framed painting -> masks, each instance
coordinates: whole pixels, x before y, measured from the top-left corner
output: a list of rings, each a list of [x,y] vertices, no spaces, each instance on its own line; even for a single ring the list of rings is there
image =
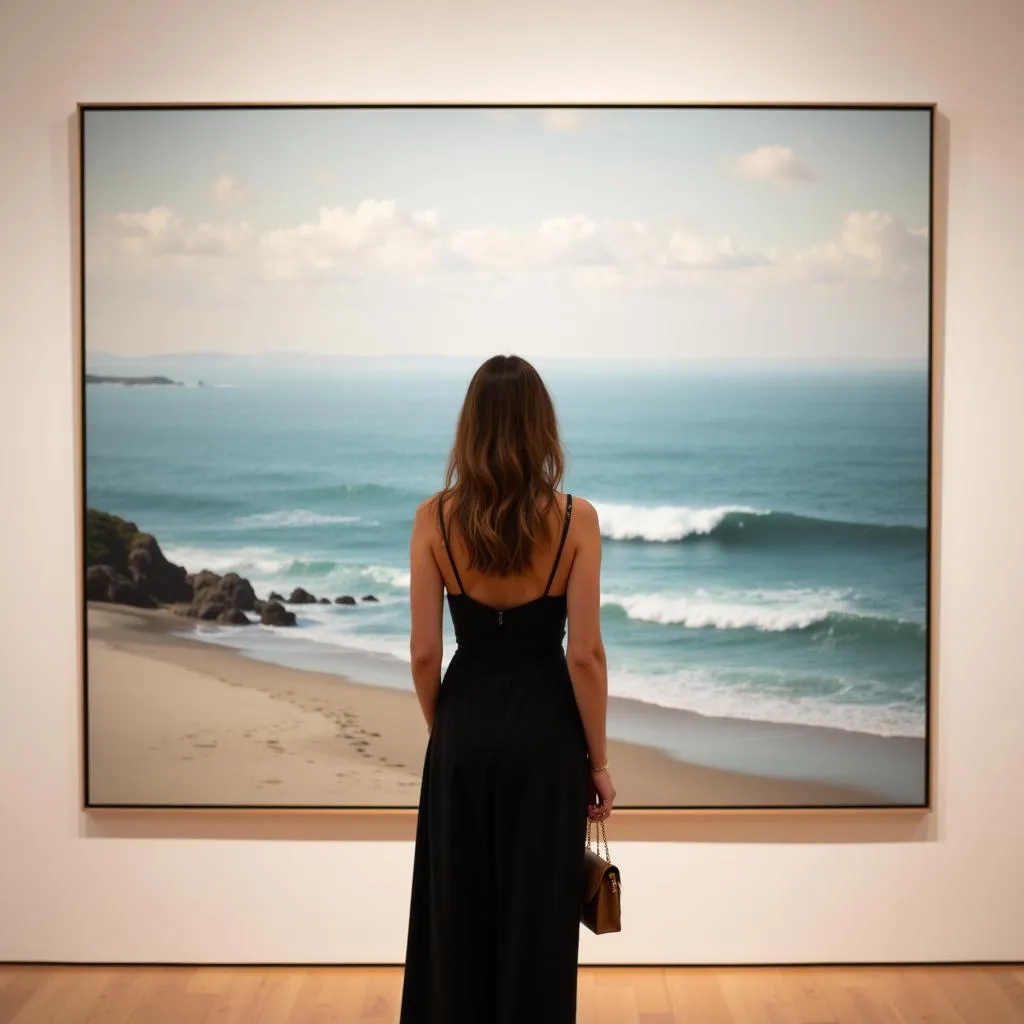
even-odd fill
[[[526,356],[542,374],[554,401],[569,459],[564,488],[596,506],[603,536],[601,616],[608,661],[608,745],[621,810],[925,808],[929,805],[933,107],[761,105],[480,106],[476,105],[81,106],[81,165],[84,779],[87,808],[415,809],[428,733],[409,676],[409,533],[416,504],[439,488],[460,404],[475,367],[498,351]],[[455,647],[446,612],[444,666]]]

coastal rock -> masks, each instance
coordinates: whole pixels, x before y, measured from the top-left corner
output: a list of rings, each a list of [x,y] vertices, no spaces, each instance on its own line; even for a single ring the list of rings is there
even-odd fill
[[[267,600],[272,601],[284,602],[285,598],[274,590],[269,595]]]
[[[354,597],[350,595],[343,595],[335,598],[334,603],[338,605],[354,605],[357,603]]]
[[[216,620],[226,611],[260,611],[251,582],[234,572],[222,575],[207,569],[191,574],[166,558],[154,536],[140,531],[135,523],[93,508],[86,509],[86,572],[85,590],[87,600],[105,601],[149,608],[170,605],[175,613],[207,620]],[[241,624],[252,622],[247,616],[229,615],[219,621]]]
[[[156,608],[160,605],[152,596],[144,591],[136,582],[120,576],[110,586],[108,590],[108,599],[114,603],[143,608]]]
[[[256,594],[249,580],[232,572],[222,577],[219,587],[219,592],[224,595],[232,606],[243,611],[255,611]]]
[[[89,567],[86,572],[85,595],[87,600],[104,601],[109,600],[108,594],[110,583],[120,575],[110,565],[95,565]]]
[[[378,603],[379,599],[372,594],[368,594],[363,596],[361,600],[364,602],[371,602]]]
[[[301,587],[295,587],[287,600],[289,603],[305,604],[312,603],[317,603],[316,597]]]
[[[143,608],[158,608],[158,602],[133,580],[108,565],[93,565],[86,571],[86,600],[103,601]]]
[[[216,621],[221,624],[240,625],[246,625],[251,624],[251,621],[241,609],[232,607],[224,609],[217,617]]]
[[[208,621],[217,621],[221,615],[227,611],[231,610],[229,606],[222,602],[218,601],[202,601],[193,603],[190,613],[193,617]]]
[[[255,611],[256,595],[249,581],[233,572],[221,576],[205,571],[193,577],[194,598],[192,603],[200,603],[208,601],[216,601],[244,611]]]
[[[128,554],[135,540],[140,534],[137,525],[120,517],[88,507],[86,514],[85,535],[85,549],[86,566],[109,566],[122,576],[129,576]]]
[[[193,588],[185,569],[168,560],[152,535],[140,531],[135,523],[95,508],[87,508],[85,528],[85,555],[87,570],[87,595],[94,600],[105,600],[142,607],[150,607],[192,600]],[[92,569],[105,568],[115,574],[116,579],[106,574],[89,573]]]
[[[329,599],[325,597],[321,597],[319,600],[320,605],[321,604],[329,604],[331,603]]]
[[[156,539],[150,534],[139,534],[135,538],[128,555],[128,565],[131,577],[143,590],[160,602],[169,603],[192,600],[193,588],[188,580],[185,568],[169,561],[162,552]]]
[[[221,575],[210,570],[203,570],[193,574],[189,574],[186,578],[192,587],[194,592],[197,593],[220,581]]]
[[[262,611],[260,619],[261,624],[275,626],[296,626],[296,615],[277,601],[268,601]]]

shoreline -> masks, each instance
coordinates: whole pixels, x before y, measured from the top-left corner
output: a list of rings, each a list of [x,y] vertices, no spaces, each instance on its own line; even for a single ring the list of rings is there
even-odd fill
[[[416,807],[428,733],[415,692],[356,681],[348,675],[286,667],[247,655],[244,649],[181,636],[195,622],[164,609],[148,610],[88,601],[90,801],[128,806],[140,804],[281,806]],[[810,752],[803,759],[811,768],[824,752],[876,764],[875,751],[889,751],[905,761],[921,741],[849,733],[843,738],[840,730],[710,718],[610,697],[608,747],[620,806],[757,806],[782,807],[878,805],[901,802],[881,795],[876,787],[788,778],[772,771],[738,771],[697,761],[722,760],[732,738],[733,759],[771,742],[790,752],[798,739]],[[700,756],[692,762],[678,757],[679,745]],[[654,736],[656,746],[636,741]]]

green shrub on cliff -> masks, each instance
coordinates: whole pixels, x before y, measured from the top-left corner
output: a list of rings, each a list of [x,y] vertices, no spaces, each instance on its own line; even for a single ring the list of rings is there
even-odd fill
[[[87,508],[85,546],[87,567],[95,565],[109,565],[121,573],[128,574],[128,555],[134,542],[141,535],[136,525],[117,516],[94,508]]]

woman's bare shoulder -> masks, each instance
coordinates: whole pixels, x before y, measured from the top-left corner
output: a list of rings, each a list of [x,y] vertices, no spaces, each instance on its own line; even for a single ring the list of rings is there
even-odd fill
[[[417,519],[424,519],[436,515],[438,507],[438,503],[443,493],[442,491],[437,491],[421,500],[415,511],[415,515]]]
[[[593,504],[586,498],[576,492],[572,493],[573,513],[581,512],[585,515],[589,515],[596,516],[596,510]]]
[[[598,519],[598,514],[594,505],[587,499],[573,492],[572,497],[572,518],[578,525],[591,528],[597,527]]]

